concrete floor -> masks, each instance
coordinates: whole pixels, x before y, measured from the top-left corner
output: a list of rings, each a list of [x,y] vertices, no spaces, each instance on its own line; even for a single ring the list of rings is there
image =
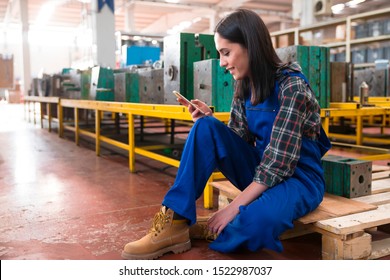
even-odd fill
[[[125,243],[142,237],[146,233],[165,193],[173,183],[177,169],[140,156],[136,158],[136,173],[129,173],[127,156],[103,149],[100,157],[96,156],[92,146],[84,140],[79,147],[69,138],[59,138],[56,132],[50,132],[23,119],[23,104],[0,104],[0,259],[5,260],[25,259],[30,260],[61,260],[65,259],[78,260],[121,260],[120,253]],[[258,252],[240,252],[233,254],[223,254],[210,250],[206,241],[193,241],[192,250],[178,255],[168,254],[161,259],[191,259],[202,260],[217,259],[270,259],[316,260],[321,258],[321,236],[317,234],[309,234],[304,236],[282,241],[285,249],[281,254],[266,250]],[[213,211],[203,209],[203,200],[198,203],[198,214],[203,215]]]

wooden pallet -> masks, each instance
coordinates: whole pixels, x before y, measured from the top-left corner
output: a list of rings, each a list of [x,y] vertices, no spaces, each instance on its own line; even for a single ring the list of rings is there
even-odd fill
[[[378,227],[390,224],[390,167],[387,171],[380,170],[372,183],[372,194],[367,196],[350,199],[329,194],[325,194],[324,199],[318,208],[314,211],[296,221],[294,229],[285,232],[280,239],[285,239],[302,235],[309,233],[316,232],[322,234],[322,259],[375,259],[390,255],[390,238],[383,239],[378,241],[373,241],[372,236],[378,229]],[[224,207],[241,192],[227,180],[212,182],[211,185],[219,190],[219,208]]]

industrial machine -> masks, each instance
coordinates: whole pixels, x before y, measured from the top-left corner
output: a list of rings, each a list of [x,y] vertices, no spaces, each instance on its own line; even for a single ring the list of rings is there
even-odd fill
[[[359,197],[371,194],[372,172],[372,161],[353,159],[340,156],[329,155],[322,158],[322,162],[324,173],[326,189],[325,191],[329,193],[349,198]]]
[[[194,95],[194,90],[193,86],[194,80],[194,62],[212,58],[218,58],[218,54],[215,45],[213,35],[185,33],[179,33],[179,34],[168,36],[164,38],[164,104],[177,104],[176,97],[171,93],[175,90],[178,91],[189,100],[193,99]]]
[[[284,62],[292,62],[296,61],[300,64],[303,73],[307,78],[321,108],[328,108],[330,101],[330,59],[329,48],[325,47],[296,45],[283,48],[278,48],[276,51],[280,59]]]
[[[219,59],[208,59],[200,61],[194,63],[194,98],[204,101],[208,105],[214,107],[215,112],[229,112],[230,110],[232,100],[234,91],[234,79],[231,74],[219,65]]]

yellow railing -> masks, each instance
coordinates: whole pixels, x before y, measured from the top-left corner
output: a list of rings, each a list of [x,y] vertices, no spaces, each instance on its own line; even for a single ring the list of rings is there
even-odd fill
[[[191,123],[191,117],[186,107],[177,105],[126,103],[82,100],[61,99],[57,97],[25,97],[25,112],[29,113],[33,113],[35,124],[36,120],[37,111],[39,111],[41,126],[43,129],[43,120],[48,118],[49,130],[51,130],[51,121],[56,120],[59,124],[58,134],[62,138],[65,130],[73,131],[75,134],[75,141],[78,146],[80,135],[83,135],[95,139],[95,147],[96,153],[99,157],[102,142],[109,144],[124,150],[128,151],[129,168],[131,172],[135,172],[135,154],[141,155],[164,163],[175,167],[179,167],[179,160],[153,152],[158,148],[149,146],[145,147],[137,147],[135,141],[135,116],[141,116],[149,118],[157,118],[170,121],[174,120]],[[330,108],[321,109],[321,115],[324,129],[331,138],[342,139],[352,141],[357,145],[361,145],[366,142],[390,144],[390,139],[370,137],[363,135],[363,119],[376,116],[382,117],[382,130],[390,121],[390,106],[361,107],[356,103],[331,103]],[[102,116],[104,112],[116,113],[120,113],[126,116],[128,127],[128,144],[122,142],[108,137],[101,134],[101,130]],[[349,135],[329,133],[330,121],[341,117],[348,117],[353,118],[356,122],[356,135]],[[94,132],[80,128],[80,109],[91,110],[95,112],[95,118],[94,122],[95,128]],[[204,206],[211,209],[213,205],[213,194],[211,185],[207,184],[204,194]],[[384,150],[375,155],[366,156],[365,159],[375,160],[386,159],[390,159],[390,154],[388,150]],[[64,120],[64,108],[68,108],[73,109],[74,124],[70,125]],[[213,115],[223,122],[227,122],[229,117],[229,113],[217,113]],[[210,177],[209,182],[223,177],[218,171]],[[53,111],[50,104],[57,104],[57,120],[53,116]],[[36,109],[35,103],[40,103],[40,110]],[[46,105],[46,115],[43,110]],[[380,102],[387,102],[387,100],[380,100]],[[29,114],[28,120],[31,121]],[[32,110],[30,102],[33,106]]]
[[[64,130],[74,131],[75,135],[75,141],[78,146],[81,134],[95,139],[95,147],[96,155],[100,156],[101,146],[102,142],[109,144],[129,152],[129,168],[131,172],[135,172],[135,154],[141,155],[164,163],[175,167],[179,166],[180,161],[164,155],[154,152],[157,147],[137,147],[135,141],[135,116],[185,121],[192,121],[191,115],[186,107],[179,105],[149,104],[110,102],[81,100],[61,99],[52,99],[48,97],[25,97],[25,105],[30,113],[30,103],[33,103],[34,111],[36,102],[41,104],[40,116],[41,118],[41,126],[43,129],[43,124],[42,120],[47,117],[43,112],[43,104],[56,102],[58,106],[59,136],[63,138]],[[121,113],[127,116],[128,130],[128,144],[116,140],[105,136],[101,135],[102,112]],[[93,110],[95,113],[95,131],[93,132],[80,128],[79,109]],[[213,208],[213,194],[211,185],[207,184],[204,194],[204,204],[205,208]],[[73,108],[74,112],[74,125],[68,125],[64,120],[64,108]],[[227,122],[229,117],[229,113],[215,112],[214,116],[223,122]],[[222,175],[218,172],[214,172],[208,182],[222,177]],[[53,119],[51,115],[52,111],[47,111],[49,122]],[[34,113],[34,123],[36,123],[35,118],[35,110]]]

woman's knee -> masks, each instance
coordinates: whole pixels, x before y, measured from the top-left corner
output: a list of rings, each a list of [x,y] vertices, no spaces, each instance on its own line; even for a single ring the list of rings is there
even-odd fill
[[[224,124],[217,119],[213,117],[206,116],[206,117],[201,118],[199,119],[195,122],[193,127],[195,128],[199,128],[198,127],[203,129],[206,128],[212,128],[212,130],[214,130],[213,128],[217,127],[219,125]]]

